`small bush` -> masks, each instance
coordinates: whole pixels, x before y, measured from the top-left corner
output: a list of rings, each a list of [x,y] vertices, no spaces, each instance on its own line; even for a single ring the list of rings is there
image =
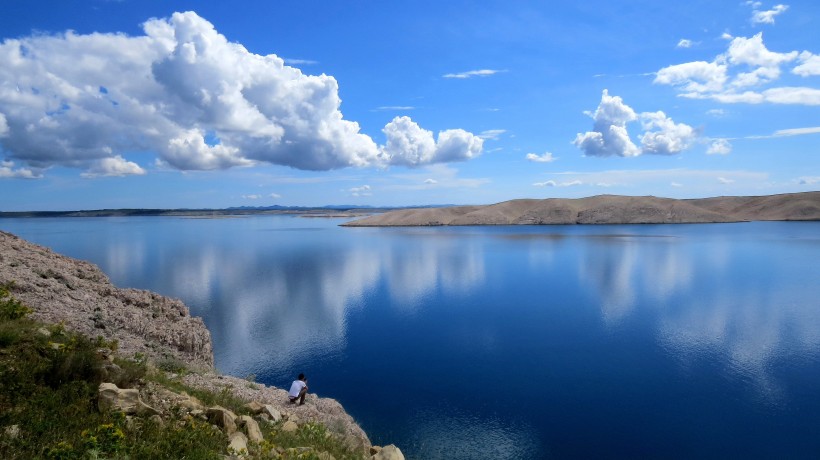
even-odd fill
[[[0,319],[9,320],[14,320],[23,318],[33,311],[24,305],[18,300],[12,297],[10,293],[11,283],[9,283],[0,287]]]

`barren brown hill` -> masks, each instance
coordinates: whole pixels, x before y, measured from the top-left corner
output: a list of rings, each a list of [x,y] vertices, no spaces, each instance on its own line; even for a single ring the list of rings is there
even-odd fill
[[[682,200],[647,196],[639,197],[603,195],[577,199],[519,199],[486,206],[464,206],[399,210],[376,215],[346,223],[345,226],[403,226],[472,225],[536,225],[559,224],[633,224],[672,223],[711,223],[765,220],[820,220],[820,191],[766,196],[740,197],[722,197]]]

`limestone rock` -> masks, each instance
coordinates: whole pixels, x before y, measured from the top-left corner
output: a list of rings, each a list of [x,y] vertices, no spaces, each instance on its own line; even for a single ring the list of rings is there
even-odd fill
[[[282,419],[282,415],[279,410],[275,409],[271,404],[265,404],[261,412],[262,414],[266,414],[273,422],[277,422]]]
[[[369,450],[371,456],[378,454],[382,449],[382,447],[380,446],[371,446]]]
[[[159,411],[144,403],[140,398],[138,389],[121,389],[112,383],[101,383],[98,390],[98,407],[101,412],[112,410],[121,411],[127,414],[148,415],[160,415]]]
[[[247,434],[248,440],[252,442],[258,443],[262,442],[264,438],[257,422],[252,417],[245,415],[237,417],[236,421],[238,426],[244,429]]]
[[[405,458],[399,448],[392,444],[391,445],[385,446],[377,453],[370,458],[373,460],[404,460]]]
[[[17,439],[20,435],[20,429],[19,425],[9,425],[11,426],[6,426],[4,429],[4,435],[9,438],[12,439]]]
[[[317,455],[319,460],[336,460],[334,456],[328,452],[324,451],[322,451]]]
[[[236,415],[226,408],[219,406],[208,407],[206,412],[208,417],[209,422],[219,427],[229,436],[236,432]]]
[[[248,439],[244,433],[239,432],[235,432],[229,435],[229,443],[228,450],[240,455],[245,454],[249,451],[247,445]]]
[[[287,432],[294,432],[298,429],[298,425],[294,422],[290,420],[289,420],[284,423],[282,427],[282,431]]]
[[[245,404],[245,406],[244,407],[254,414],[258,414],[262,412],[264,408],[264,405],[256,401],[252,401],[252,402]]]

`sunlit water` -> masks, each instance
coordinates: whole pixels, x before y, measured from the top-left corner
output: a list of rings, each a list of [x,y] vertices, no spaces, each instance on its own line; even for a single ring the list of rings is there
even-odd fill
[[[284,387],[300,372],[308,374],[311,391],[340,400],[377,444],[396,443],[411,458],[483,459],[571,457],[742,458],[818,458],[820,444],[820,223],[753,223],[704,225],[426,228],[339,228],[340,220],[263,216],[227,219],[140,218],[0,219],[0,228],[56,250],[98,264],[117,285],[149,289],[183,299],[212,331],[217,367],[224,372]]]

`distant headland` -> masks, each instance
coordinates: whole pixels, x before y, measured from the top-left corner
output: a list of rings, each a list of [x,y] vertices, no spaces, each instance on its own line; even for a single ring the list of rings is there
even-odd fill
[[[820,220],[820,191],[762,196],[730,196],[696,199],[674,199],[649,196],[631,196],[603,195],[574,199],[553,198],[547,199],[518,199],[491,205],[394,210],[352,221],[342,225],[353,227],[412,226],[528,225],[595,224],[658,224],[681,223],[719,223],[753,221],[809,221]]]

